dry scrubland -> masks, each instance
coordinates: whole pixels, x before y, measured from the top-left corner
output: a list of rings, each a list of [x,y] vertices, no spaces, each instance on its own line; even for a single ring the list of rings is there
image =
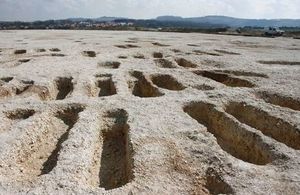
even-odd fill
[[[300,40],[281,38],[274,39],[196,34],[156,33],[144,32],[73,31],[0,31],[0,194],[46,194],[70,193],[83,194],[241,194],[298,194],[300,189]]]

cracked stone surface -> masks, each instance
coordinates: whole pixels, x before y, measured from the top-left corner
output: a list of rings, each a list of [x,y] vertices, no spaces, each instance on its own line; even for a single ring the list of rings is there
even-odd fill
[[[31,31],[0,31],[0,194],[269,194],[297,194],[300,190],[300,58],[299,54],[300,40],[285,38],[264,38],[178,33],[95,31]]]

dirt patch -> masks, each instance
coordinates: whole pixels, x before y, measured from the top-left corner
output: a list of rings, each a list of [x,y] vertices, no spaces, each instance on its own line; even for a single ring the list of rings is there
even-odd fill
[[[117,57],[120,59],[127,59],[128,57],[124,55],[121,55]]]
[[[283,107],[289,108],[298,111],[300,111],[300,100],[298,99],[294,99],[294,98],[282,95],[273,93],[271,93],[264,91],[266,92],[261,92],[257,94],[259,98],[260,98],[269,103]]]
[[[142,72],[134,71],[135,72],[131,72],[132,77],[136,78],[135,79],[134,81],[131,81],[127,84],[129,84],[129,88],[132,90],[132,94],[139,97],[158,97],[163,95],[165,94],[161,93],[157,87],[153,86],[153,84],[149,78],[145,76],[144,76]]]
[[[49,51],[54,52],[58,52],[62,51],[58,48],[52,48],[50,49],[49,50]]]
[[[197,65],[183,58],[178,58],[175,60],[178,65],[185,68],[196,68],[197,66]]]
[[[175,53],[181,53],[182,51],[178,49],[171,49],[171,51],[173,51]]]
[[[211,52],[204,51],[198,50],[193,50],[194,53],[198,55],[205,55],[218,56],[222,56],[220,54]]]
[[[130,40],[128,41],[124,41],[127,43],[138,43],[138,41]]]
[[[83,51],[82,54],[83,56],[90,57],[96,57],[96,52],[94,51]]]
[[[73,78],[71,77],[60,77],[55,80],[57,81],[55,81],[58,92],[56,98],[56,100],[62,100],[66,98],[67,98],[67,96],[71,94],[74,88],[73,85]]]
[[[26,85],[33,85],[35,82],[32,80],[21,80],[21,84],[22,83]]]
[[[180,91],[185,89],[186,87],[180,83],[172,76],[166,74],[163,74],[159,75],[152,75],[151,77],[151,81],[157,86],[161,88],[162,88],[175,91]]]
[[[98,96],[99,97],[115,95],[117,93],[116,90],[113,80],[111,75],[98,75],[97,77],[96,75],[97,82],[96,80],[96,85],[98,89],[97,91],[99,91]]]
[[[126,44],[126,48],[139,48],[139,46],[131,44]]]
[[[201,85],[193,86],[193,88],[204,91],[214,90],[215,88],[211,86],[204,84]]]
[[[166,47],[170,46],[171,45],[162,44],[158,42],[153,42],[152,44],[155,46]]]
[[[21,63],[26,63],[30,61],[32,59],[21,59],[17,61]]]
[[[207,59],[203,60],[201,63],[201,65],[209,66],[218,67],[216,68],[221,68],[225,67],[224,62],[218,61]]]
[[[18,54],[16,55],[21,54],[25,54],[27,51],[24,49],[19,49],[21,50],[16,50],[15,49],[14,54]]]
[[[230,74],[237,76],[255,77],[269,78],[269,76],[265,74],[252,72],[245,71],[233,70],[215,70],[215,72],[218,72]]]
[[[136,54],[132,56],[135,58],[138,59],[145,59],[145,56],[142,54]]]
[[[209,168],[206,172],[206,182],[205,186],[209,191],[211,195],[228,194],[234,194],[234,192],[231,186],[227,184],[224,180],[220,175],[220,174],[216,172],[213,168]]]
[[[157,66],[163,68],[177,68],[173,63],[172,61],[165,59],[155,59],[154,61]]]
[[[272,45],[263,45],[257,42],[240,41],[239,41],[231,41],[230,43],[239,47],[246,48],[255,48],[253,49],[259,48],[261,48],[270,49],[275,47]]]
[[[126,49],[129,48],[125,45],[115,45],[115,47],[122,48],[122,49]]]
[[[269,61],[259,60],[261,61],[256,61],[261,64],[272,65],[300,65],[300,62],[298,61]]]
[[[199,47],[201,45],[191,44],[187,44],[187,46],[195,47]]]
[[[245,87],[252,88],[256,85],[247,80],[231,76],[231,75],[223,73],[219,73],[211,71],[195,71],[194,73],[201,76],[208,78],[223,84],[232,87]]]
[[[258,135],[251,132],[246,129],[241,125],[234,120],[224,112],[217,109],[212,104],[208,104],[203,102],[198,102],[192,103],[184,107],[184,112],[185,112],[201,124],[207,127],[207,131],[213,134],[216,138],[218,143],[223,150],[235,157],[244,161],[255,164],[262,165],[269,164],[267,163],[271,162],[270,156],[271,156],[268,150],[262,142]]]
[[[24,120],[34,115],[35,114],[35,110],[29,109],[16,109],[18,110],[9,111],[5,112],[6,117],[12,120]]]
[[[107,61],[103,62],[99,62],[98,64],[98,67],[102,67],[112,69],[117,69],[119,68],[121,63],[116,61]]]
[[[160,52],[154,52],[153,55],[154,58],[163,58],[163,54]]]
[[[14,77],[4,77],[0,78],[0,80],[5,82],[6,83],[7,83],[14,79]]]
[[[65,55],[66,54],[54,53],[49,54],[54,57],[64,57]]]
[[[271,115],[265,111],[261,109],[247,104],[242,102],[241,103],[233,102],[226,107],[226,112],[233,116],[241,122],[246,124],[260,131],[267,136],[268,136],[295,149],[300,149],[300,130],[294,125],[284,120]]]
[[[129,126],[127,123],[128,113],[124,110],[114,110],[106,114],[104,120],[106,122],[105,129],[102,129],[102,135],[103,145],[101,157],[101,163],[99,173],[99,178],[100,184],[99,186],[104,188],[107,190],[118,188],[130,182],[134,178],[133,173],[133,153],[131,143],[129,136]]]
[[[222,54],[235,55],[242,55],[239,53],[233,52],[225,50],[219,50],[215,49],[214,51],[215,51]]]
[[[138,41],[141,40],[137,37],[131,37],[129,38],[127,39],[129,40],[134,41]],[[112,37],[111,36],[111,38],[112,38]]]
[[[300,48],[288,48],[288,50],[295,51],[300,51]]]
[[[131,44],[127,44],[123,45],[115,45],[115,47],[126,49],[135,48],[139,48],[139,46]]]
[[[46,49],[41,48],[39,49],[34,50],[37,52],[46,52]]]

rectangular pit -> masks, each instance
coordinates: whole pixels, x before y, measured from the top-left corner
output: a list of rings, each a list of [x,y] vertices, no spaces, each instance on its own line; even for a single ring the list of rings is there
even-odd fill
[[[133,178],[133,173],[132,169],[133,167],[132,148],[129,136],[129,126],[127,123],[127,114],[125,110],[114,110],[106,114],[104,120],[106,124],[104,129],[102,129],[102,138],[103,142],[99,174],[99,186],[108,190],[118,188],[130,182]]]

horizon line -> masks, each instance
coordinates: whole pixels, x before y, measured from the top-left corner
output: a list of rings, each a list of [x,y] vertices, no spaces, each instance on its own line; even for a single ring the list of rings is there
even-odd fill
[[[143,20],[154,20],[158,18],[159,17],[178,17],[183,19],[192,18],[198,18],[215,16],[216,17],[225,17],[237,19],[252,20],[300,20],[300,18],[248,18],[238,17],[223,15],[210,15],[198,16],[186,17],[174,15],[162,15],[152,18],[134,18],[119,16],[108,16],[90,17],[86,17],[82,16],[74,17],[63,18],[55,19],[51,18],[47,19],[27,20],[28,21],[22,20],[0,20],[0,22],[34,22],[41,21],[58,20],[82,19],[86,19],[89,20],[89,19],[106,18],[104,17],[111,18],[120,18],[124,19]]]

